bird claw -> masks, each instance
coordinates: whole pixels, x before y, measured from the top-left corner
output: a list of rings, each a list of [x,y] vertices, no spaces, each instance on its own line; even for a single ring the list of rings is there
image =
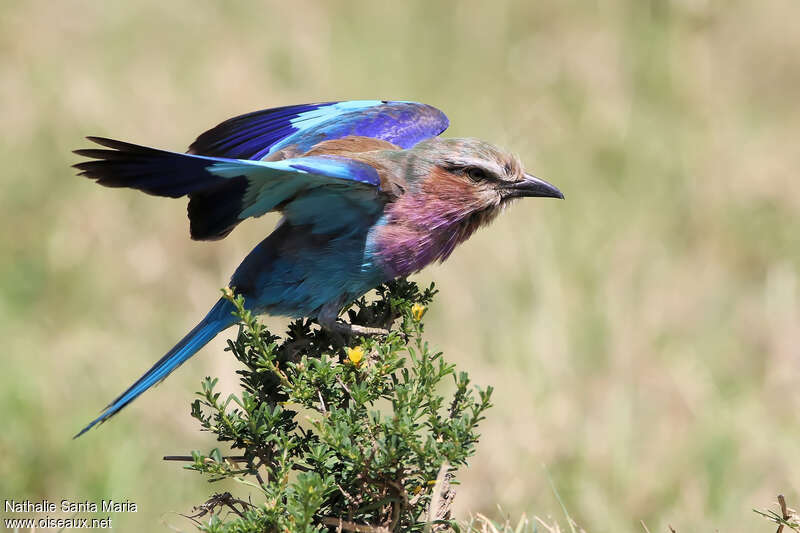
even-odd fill
[[[354,333],[365,336],[388,336],[391,332],[387,329],[375,327],[369,327],[351,324],[350,328]]]
[[[364,336],[387,336],[391,332],[387,329],[374,327],[363,326],[355,324],[350,324],[338,320],[333,323],[329,329],[334,332],[345,336],[349,338],[359,335]],[[323,327],[328,327],[328,324],[323,324]]]
[[[364,336],[387,336],[390,332],[388,329],[351,324],[338,319],[338,315],[340,306],[337,302],[323,307],[317,319],[322,328],[336,336],[347,340],[359,335]]]

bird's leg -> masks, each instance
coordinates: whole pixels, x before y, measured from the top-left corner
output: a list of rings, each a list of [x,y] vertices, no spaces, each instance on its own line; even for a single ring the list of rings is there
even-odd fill
[[[338,319],[339,312],[341,308],[341,303],[334,301],[326,304],[321,308],[317,318],[320,325],[325,329],[329,331],[350,337],[357,335],[367,336],[378,335],[389,335],[389,330],[381,328],[371,327],[347,323]]]
[[[343,330],[359,335],[366,336],[389,335],[390,331],[388,329],[363,326],[355,324],[348,324],[344,322],[337,322],[338,326],[343,328]]]

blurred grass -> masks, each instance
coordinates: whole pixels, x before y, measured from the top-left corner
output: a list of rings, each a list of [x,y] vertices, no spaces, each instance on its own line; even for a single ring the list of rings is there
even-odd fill
[[[213,444],[189,422],[189,395],[207,373],[235,382],[233,363],[221,355],[221,339],[110,423],[75,442],[69,437],[178,339],[205,311],[240,259],[272,227],[273,218],[248,223],[218,244],[190,242],[183,203],[98,187],[68,169],[84,135],[105,135],[179,151],[204,129],[240,112],[292,103],[349,98],[411,99],[438,105],[451,117],[450,136],[478,136],[519,152],[529,169],[561,186],[568,200],[522,202],[460,249],[446,265],[425,271],[420,280],[436,280],[442,291],[427,320],[432,341],[482,384],[496,385],[496,408],[484,425],[485,438],[458,492],[457,512],[495,515],[497,503],[510,513],[559,514],[541,464],[545,464],[574,519],[591,531],[641,531],[640,519],[652,530],[766,530],[750,509],[766,507],[781,490],[791,502],[800,499],[800,287],[800,161],[797,89],[800,85],[800,6],[793,0],[739,0],[480,2],[217,3],[202,1],[116,3],[31,1],[0,3],[0,183],[0,338],[4,339],[0,392],[5,424],[0,436],[0,494],[5,498],[129,498],[139,505],[139,513],[114,515],[119,530],[194,527],[178,515],[207,497],[212,488],[159,457]]]

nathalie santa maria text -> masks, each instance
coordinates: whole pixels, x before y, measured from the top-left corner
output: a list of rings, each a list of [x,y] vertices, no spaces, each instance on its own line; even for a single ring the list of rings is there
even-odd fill
[[[63,499],[58,502],[47,500],[48,499],[37,501],[8,499],[4,501],[4,511],[16,513],[50,513],[61,512],[68,513],[87,512],[91,513],[104,512],[120,513],[135,512],[139,511],[136,503],[129,500],[122,500],[104,499],[99,502],[91,501],[74,501]]]

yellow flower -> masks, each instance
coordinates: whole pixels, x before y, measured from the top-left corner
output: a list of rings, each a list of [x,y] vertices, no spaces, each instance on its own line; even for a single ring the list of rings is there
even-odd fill
[[[425,306],[418,303],[414,303],[411,309],[412,316],[415,321],[420,321],[426,310]]]
[[[345,349],[347,356],[349,360],[354,366],[359,367],[364,355],[364,350],[362,346],[358,346],[354,348],[345,347]]]

